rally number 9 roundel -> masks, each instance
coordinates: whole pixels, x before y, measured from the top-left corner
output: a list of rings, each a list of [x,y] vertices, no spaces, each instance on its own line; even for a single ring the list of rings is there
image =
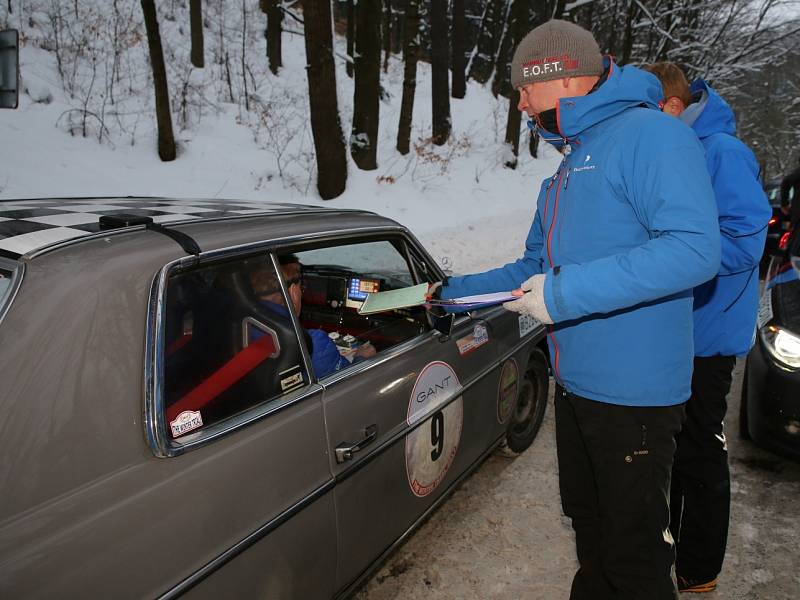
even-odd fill
[[[463,424],[463,404],[460,396],[446,406],[443,405],[460,391],[461,385],[452,367],[444,362],[436,361],[428,364],[422,371],[416,381],[409,403],[407,419],[408,424],[412,426],[425,420],[405,438],[405,458],[408,481],[412,492],[419,497],[424,497],[434,491],[445,477],[457,453]]]

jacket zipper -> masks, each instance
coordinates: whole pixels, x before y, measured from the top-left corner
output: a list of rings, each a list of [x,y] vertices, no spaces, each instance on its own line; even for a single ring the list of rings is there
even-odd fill
[[[546,220],[550,190],[557,178],[556,191],[551,221],[546,242],[547,246],[547,254],[551,269],[553,266],[553,262],[551,250],[551,245],[552,235],[557,217],[557,211],[563,175],[563,168],[566,158],[559,167],[558,172],[554,175],[549,184],[547,189],[544,220],[546,225]],[[553,368],[557,379],[561,381],[559,366],[560,360],[560,349],[554,335],[554,325],[548,326],[548,334],[553,344],[555,351],[555,357],[553,363]],[[567,179],[569,173],[567,170]],[[564,184],[566,188],[566,180]]]

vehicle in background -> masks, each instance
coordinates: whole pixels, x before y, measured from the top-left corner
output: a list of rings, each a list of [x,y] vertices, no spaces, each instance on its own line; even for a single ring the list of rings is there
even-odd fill
[[[790,228],[790,216],[781,210],[780,195],[781,184],[782,178],[779,177],[771,180],[766,184],[764,189],[772,209],[772,216],[769,221],[766,241],[764,251],[760,265],[760,276],[763,278],[766,274],[771,259],[778,249],[778,245],[781,238]],[[794,192],[790,189],[790,199]]]
[[[759,307],[755,345],[747,357],[740,408],[740,433],[742,437],[771,450],[800,459],[800,225],[792,232],[785,232],[771,259]]]

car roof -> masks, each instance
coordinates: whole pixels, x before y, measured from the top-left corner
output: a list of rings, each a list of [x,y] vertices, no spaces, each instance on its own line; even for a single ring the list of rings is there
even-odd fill
[[[115,226],[101,225],[100,218],[106,215],[118,217],[151,217],[154,223],[164,226],[238,219],[254,216],[330,216],[343,213],[365,217],[384,223],[392,222],[367,211],[268,201],[195,198],[132,197],[96,197],[19,199],[21,200],[0,200],[0,255],[13,258],[24,256],[32,257],[50,249],[120,232],[145,228],[143,224]]]

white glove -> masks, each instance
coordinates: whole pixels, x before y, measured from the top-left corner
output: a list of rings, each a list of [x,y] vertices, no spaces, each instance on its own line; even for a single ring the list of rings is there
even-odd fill
[[[516,300],[504,303],[503,306],[508,310],[531,316],[544,324],[552,324],[553,320],[550,316],[545,303],[544,296],[544,290],[545,274],[536,274],[524,282],[520,287],[525,293],[523,296]]]

